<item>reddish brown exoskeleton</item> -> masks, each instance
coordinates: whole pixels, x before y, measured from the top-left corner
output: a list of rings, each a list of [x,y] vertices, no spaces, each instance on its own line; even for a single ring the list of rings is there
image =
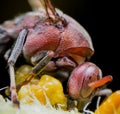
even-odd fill
[[[11,98],[14,104],[20,105],[17,99],[16,89],[15,78],[14,66],[20,54],[24,54],[23,55],[26,61],[34,65],[33,71],[29,75],[29,77],[25,80],[23,84],[27,83],[35,76],[43,71],[49,72],[54,74],[56,72],[61,76],[66,77],[66,80],[68,80],[68,93],[70,97],[78,101],[78,108],[81,110],[85,105],[87,103],[92,100],[95,95],[98,94],[101,89],[100,88],[108,82],[112,80],[112,76],[107,76],[102,78],[102,74],[100,69],[92,63],[86,61],[94,54],[94,50],[91,39],[89,35],[85,29],[72,18],[59,10],[53,7],[53,6],[49,0],[29,0],[29,4],[30,3],[34,10],[34,11],[23,14],[14,19],[9,21],[5,21],[0,27],[0,37],[1,51],[6,44],[12,40],[16,40],[13,50],[10,49],[6,52],[5,57],[7,59],[9,68],[11,83],[10,81]]]

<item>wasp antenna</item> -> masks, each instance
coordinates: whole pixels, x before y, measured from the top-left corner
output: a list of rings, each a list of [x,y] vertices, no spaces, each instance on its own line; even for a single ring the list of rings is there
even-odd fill
[[[28,1],[30,5],[34,11],[38,11],[42,9],[44,9],[45,10],[48,17],[49,18],[54,18],[59,15],[58,14],[56,11],[54,6],[52,5],[50,0],[28,0]],[[52,17],[49,15],[52,14]]]
[[[56,8],[52,5],[50,0],[44,0],[45,8],[48,18],[52,18],[53,21],[56,17],[58,17],[59,16],[55,9]],[[52,14],[52,17],[49,15]]]
[[[52,5],[50,0],[44,0],[48,2],[47,3],[52,12],[54,16],[59,16],[55,9],[56,8]]]

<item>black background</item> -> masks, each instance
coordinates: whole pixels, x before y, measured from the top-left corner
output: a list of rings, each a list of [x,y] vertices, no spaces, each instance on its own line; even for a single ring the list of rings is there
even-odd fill
[[[118,20],[119,14],[119,9],[118,9],[116,1],[106,1],[106,3],[102,0],[52,0],[53,4],[60,9],[65,13],[71,16],[84,26],[84,27],[89,33],[92,39],[95,50],[95,53],[91,59],[91,62],[95,63],[97,65],[102,69],[103,73],[103,75],[107,75],[109,74],[113,76],[113,80],[108,86],[114,91],[120,89],[120,64],[119,45],[119,37],[120,39],[119,30],[119,18]],[[29,5],[26,0],[0,0],[0,23],[1,23],[5,20],[11,19],[13,17],[18,14],[31,10],[31,9]],[[6,77],[0,74],[0,86],[3,86],[2,82],[6,81],[7,83],[9,79],[6,79]],[[2,64],[0,64],[0,73],[2,70]]]

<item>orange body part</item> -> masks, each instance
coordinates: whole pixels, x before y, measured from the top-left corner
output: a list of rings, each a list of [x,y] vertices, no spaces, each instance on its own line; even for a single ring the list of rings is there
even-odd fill
[[[112,76],[108,75],[109,76],[106,76],[99,80],[89,83],[88,86],[93,88],[97,88],[104,85],[109,82],[112,81]]]

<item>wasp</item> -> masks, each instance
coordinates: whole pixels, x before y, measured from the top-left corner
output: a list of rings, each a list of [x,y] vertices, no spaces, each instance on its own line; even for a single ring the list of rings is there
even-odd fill
[[[17,61],[21,54],[22,54],[25,60],[26,61],[34,66],[32,70],[29,75],[21,85],[29,83],[32,78],[44,71],[51,72],[56,72],[60,75],[59,79],[62,75],[67,81],[67,90],[69,97],[78,101],[78,110],[82,110],[86,103],[90,102],[94,96],[100,94],[100,91],[102,91],[102,87],[112,80],[112,76],[110,75],[102,77],[102,72],[100,68],[93,63],[89,62],[90,59],[94,53],[94,49],[91,38],[89,34],[82,25],[81,26],[78,22],[68,15],[63,13],[62,11],[58,9],[53,6],[50,0],[28,0],[28,1],[33,9],[33,11],[25,13],[17,17],[12,20],[4,21],[0,26],[0,40],[1,50],[11,41],[15,41],[14,46],[12,45],[10,49],[7,50],[4,56],[7,62],[9,69],[10,81],[10,85],[11,99],[14,105],[19,106],[19,102],[17,96],[15,78],[15,65]],[[105,91],[104,94],[108,94]]]

